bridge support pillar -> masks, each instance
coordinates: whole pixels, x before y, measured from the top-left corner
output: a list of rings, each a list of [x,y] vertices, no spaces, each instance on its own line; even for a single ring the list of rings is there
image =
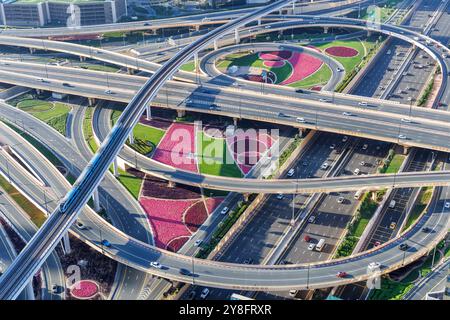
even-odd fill
[[[100,200],[99,196],[98,187],[94,190],[93,195],[94,211],[99,212],[101,211]]]
[[[79,57],[80,61],[80,62],[84,62],[86,59],[86,57],[82,56]]]
[[[35,89],[37,95],[41,95],[43,92],[43,90],[41,89]]]
[[[295,9],[296,5],[295,7],[296,1],[294,1],[296,0],[292,1],[292,12],[293,16],[295,13]]]
[[[236,28],[235,31],[235,44],[239,44],[240,40],[238,28]]]
[[[30,54],[34,54],[36,50],[35,48],[30,48],[32,47],[29,48]]]
[[[134,144],[135,143],[134,138],[133,132],[132,131],[129,135],[129,142],[130,144]]]
[[[152,118],[151,111],[151,107],[149,103],[146,108],[146,118],[147,120],[151,120]]]
[[[367,37],[370,37],[372,34],[373,33],[369,30],[367,30]]]
[[[199,60],[198,53],[195,53],[194,56],[194,68],[195,72],[199,72]]]
[[[127,72],[129,75],[133,75],[134,73],[134,69],[133,69],[129,67],[127,67]]]
[[[244,193],[243,196],[245,202],[247,202],[249,199],[250,194],[248,193]]]
[[[238,118],[234,117],[233,120],[233,124],[235,128],[237,128]]]
[[[218,43],[216,38],[213,42],[213,44],[214,50],[218,50]]]
[[[174,188],[175,186],[175,182],[171,181],[168,181],[168,187],[170,188]]]
[[[403,154],[406,155],[408,154],[410,147],[406,146],[403,146]]]
[[[32,282],[29,282],[27,286],[26,285],[27,294],[27,298],[30,300],[35,300],[34,290],[33,289]]]
[[[262,22],[261,18],[260,17],[257,21],[258,26],[260,26]]]
[[[88,105],[91,107],[95,106],[96,101],[95,98],[88,98]]]
[[[117,157],[115,157],[113,163],[113,172],[115,177],[119,177],[118,164]]]
[[[63,246],[65,254],[69,254],[71,253],[71,249],[69,235],[67,231],[63,237]]]
[[[178,118],[182,118],[185,117],[186,113],[186,111],[184,110],[177,110],[177,116]]]
[[[198,32],[200,29],[200,25],[196,25],[195,28],[196,31]]]
[[[328,34],[329,28],[327,25],[325,28],[324,26],[324,34]]]
[[[303,138],[306,132],[306,129],[304,128],[299,128],[299,130],[298,134],[300,138]]]

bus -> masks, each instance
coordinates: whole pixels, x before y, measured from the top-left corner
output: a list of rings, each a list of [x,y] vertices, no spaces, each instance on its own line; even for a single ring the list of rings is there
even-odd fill
[[[230,300],[255,300],[251,298],[246,296],[235,293],[233,293],[232,295],[231,293]]]
[[[323,248],[325,244],[325,241],[322,237],[322,240],[321,238],[317,244],[315,249],[320,252]]]

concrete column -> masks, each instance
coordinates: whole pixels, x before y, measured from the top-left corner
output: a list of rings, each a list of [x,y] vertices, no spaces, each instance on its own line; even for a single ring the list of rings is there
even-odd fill
[[[247,202],[249,199],[250,194],[249,193],[245,193],[243,194],[244,200],[245,201]]]
[[[134,144],[134,136],[132,131],[129,135],[129,142],[130,144]]]
[[[146,108],[146,118],[147,120],[151,120],[152,119],[151,112],[151,107],[149,103]]]
[[[262,22],[261,18],[260,17],[257,21],[258,26],[260,26]]]
[[[218,44],[217,40],[218,39],[214,40],[213,45],[214,43],[214,50],[218,50]]]
[[[408,154],[410,147],[406,146],[403,146],[403,154],[406,155]]]
[[[99,198],[98,187],[94,190],[93,194],[94,210],[94,211],[99,212],[101,211],[100,200]]]
[[[34,290],[33,289],[32,282],[28,282],[30,283],[26,286],[27,294],[27,298],[30,300],[35,300]]]
[[[234,117],[233,119],[233,123],[235,128],[237,127],[238,119],[239,118]]]
[[[303,128],[299,128],[299,137],[302,138],[304,137],[306,131],[307,130]]]
[[[87,59],[83,56],[80,56],[79,58],[81,63],[82,62],[86,60]]]
[[[369,29],[367,32],[367,37],[370,37],[372,33]]]
[[[198,53],[195,53],[194,56],[194,68],[195,72],[198,72],[199,68],[199,60]]]
[[[329,29],[330,28],[326,26],[325,28],[324,26],[324,33],[327,34],[328,34]]]
[[[184,110],[177,110],[177,117],[180,118],[184,117],[186,115],[186,111]]]
[[[130,75],[133,75],[134,73],[134,69],[128,67],[127,69],[127,73]]]
[[[118,165],[117,158],[116,156],[113,162],[113,172],[115,177],[119,177]]]
[[[200,29],[200,25],[196,25],[195,28],[196,31],[198,32]]]
[[[295,7],[296,1],[294,0],[292,3],[292,13],[294,16],[295,12]]]
[[[237,28],[235,30],[235,44],[239,44],[240,40],[239,36],[239,32]]]
[[[36,49],[34,48],[29,48],[30,54],[34,54]]]
[[[175,186],[175,182],[171,181],[168,181],[168,187],[170,188],[174,188]]]
[[[70,241],[69,236],[67,231],[63,237],[63,243],[65,254],[70,254],[71,252],[71,250]]]
[[[42,94],[43,90],[41,89],[34,89],[36,90],[36,94],[38,95]]]
[[[88,98],[88,105],[91,107],[95,106],[96,101],[95,98]]]

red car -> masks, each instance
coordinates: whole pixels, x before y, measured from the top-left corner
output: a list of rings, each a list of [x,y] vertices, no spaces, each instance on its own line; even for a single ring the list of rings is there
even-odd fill
[[[310,242],[311,239],[310,236],[306,235],[304,238],[305,243],[306,242]]]
[[[343,278],[347,277],[347,273],[345,272],[338,272],[337,275],[337,277],[342,278]]]
[[[380,241],[376,241],[374,244],[374,247],[376,247],[382,244],[381,243]]]

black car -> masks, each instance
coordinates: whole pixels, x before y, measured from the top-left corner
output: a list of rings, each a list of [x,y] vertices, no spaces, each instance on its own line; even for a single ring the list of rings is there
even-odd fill
[[[399,245],[399,249],[403,251],[404,251],[408,250],[410,246],[408,244],[404,243],[403,243]]]
[[[191,274],[192,273],[188,270],[183,268],[181,268],[179,272],[180,272],[181,275],[190,276]]]
[[[246,264],[252,264],[253,260],[252,258],[248,258],[246,259],[245,259],[243,263]]]
[[[432,230],[428,227],[423,227],[422,230],[422,232],[427,233],[428,233]]]

